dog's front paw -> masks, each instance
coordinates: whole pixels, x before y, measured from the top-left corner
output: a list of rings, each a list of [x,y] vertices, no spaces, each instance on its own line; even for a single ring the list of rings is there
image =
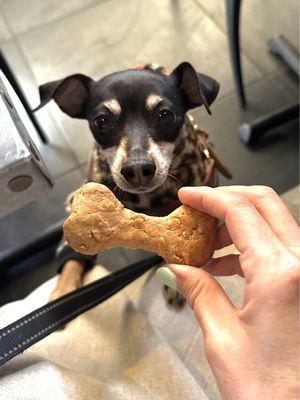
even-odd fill
[[[186,301],[185,299],[177,290],[164,285],[163,288],[163,295],[166,301],[167,306],[174,311],[180,311],[184,306]]]
[[[82,287],[83,283],[84,265],[81,261],[75,260],[68,260],[63,266],[61,273],[58,278],[56,286],[53,291],[48,301],[52,301],[77,289]]]
[[[82,285],[78,282],[70,283],[65,285],[61,285],[58,283],[54,290],[52,292],[50,296],[49,301],[53,301],[75,290],[81,287]]]

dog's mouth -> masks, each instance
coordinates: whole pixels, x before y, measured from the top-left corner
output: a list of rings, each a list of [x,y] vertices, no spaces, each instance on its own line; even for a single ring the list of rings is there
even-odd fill
[[[149,193],[155,190],[161,186],[163,185],[167,178],[168,173],[163,174],[159,174],[152,179],[152,181],[147,184],[140,183],[142,184],[139,185],[131,184],[123,178],[121,174],[116,174],[112,173],[113,178],[116,184],[122,191],[135,194],[144,194]]]
[[[170,143],[165,143],[157,144],[151,139],[149,139],[147,151],[140,154],[139,157],[128,158],[126,146],[128,141],[124,138],[116,149],[112,149],[106,154],[106,158],[110,166],[111,173],[114,181],[118,188],[125,192],[136,194],[148,193],[152,192],[161,186],[166,182],[173,156],[174,145]]]

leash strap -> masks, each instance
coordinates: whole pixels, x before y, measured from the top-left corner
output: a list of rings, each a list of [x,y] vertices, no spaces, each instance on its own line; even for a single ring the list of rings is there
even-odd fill
[[[126,286],[145,272],[155,265],[160,265],[164,260],[158,256],[152,256],[110,274],[81,288],[71,292],[37,309],[11,324],[0,330],[0,366],[53,332],[63,327],[77,316],[94,307],[107,299]]]

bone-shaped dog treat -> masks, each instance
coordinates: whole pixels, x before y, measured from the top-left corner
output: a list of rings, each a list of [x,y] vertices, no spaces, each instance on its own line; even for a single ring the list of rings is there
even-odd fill
[[[158,253],[168,262],[195,265],[202,265],[210,259],[213,253],[213,247],[216,225],[215,219],[184,204],[166,217],[154,217],[134,212],[125,208],[109,189],[101,184],[88,183],[76,192],[72,205],[72,212],[64,225],[64,234],[65,238],[73,249],[84,254],[94,255],[106,249],[117,247],[141,248],[145,250]]]

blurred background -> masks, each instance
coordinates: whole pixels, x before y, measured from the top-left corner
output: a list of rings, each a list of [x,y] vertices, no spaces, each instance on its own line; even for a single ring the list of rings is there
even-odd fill
[[[204,109],[198,109],[192,112],[198,124],[208,132],[218,154],[232,171],[234,176],[231,182],[221,178],[221,184],[261,184],[271,186],[282,194],[298,185],[298,120],[294,119],[264,135],[259,145],[251,146],[241,140],[238,129],[242,123],[254,121],[298,102],[298,77],[282,60],[267,49],[267,39],[282,34],[294,48],[298,50],[298,0],[244,0],[241,5],[240,29],[241,59],[244,87],[248,107],[241,107],[235,83],[236,75],[232,70],[228,31],[233,28],[227,20],[228,5],[239,2],[220,0],[67,0],[0,0],[0,47],[1,53],[31,109],[39,104],[38,88],[40,84],[79,72],[98,79],[107,74],[142,63],[155,62],[171,69],[183,61],[189,61],[200,71],[213,77],[221,83],[221,91],[212,108],[212,116],[207,115]],[[72,119],[61,112],[53,102],[36,113],[36,118],[47,139],[46,145],[35,131],[32,136],[55,181],[54,189],[46,196],[24,207],[0,220],[0,270],[1,275],[0,294],[0,304],[20,298],[57,272],[53,260],[54,246],[20,263],[1,266],[1,259],[14,250],[33,240],[43,231],[60,222],[65,216],[64,203],[68,194],[82,183],[93,140],[86,121]],[[108,253],[99,260],[106,266],[119,267],[133,260],[136,253]]]

